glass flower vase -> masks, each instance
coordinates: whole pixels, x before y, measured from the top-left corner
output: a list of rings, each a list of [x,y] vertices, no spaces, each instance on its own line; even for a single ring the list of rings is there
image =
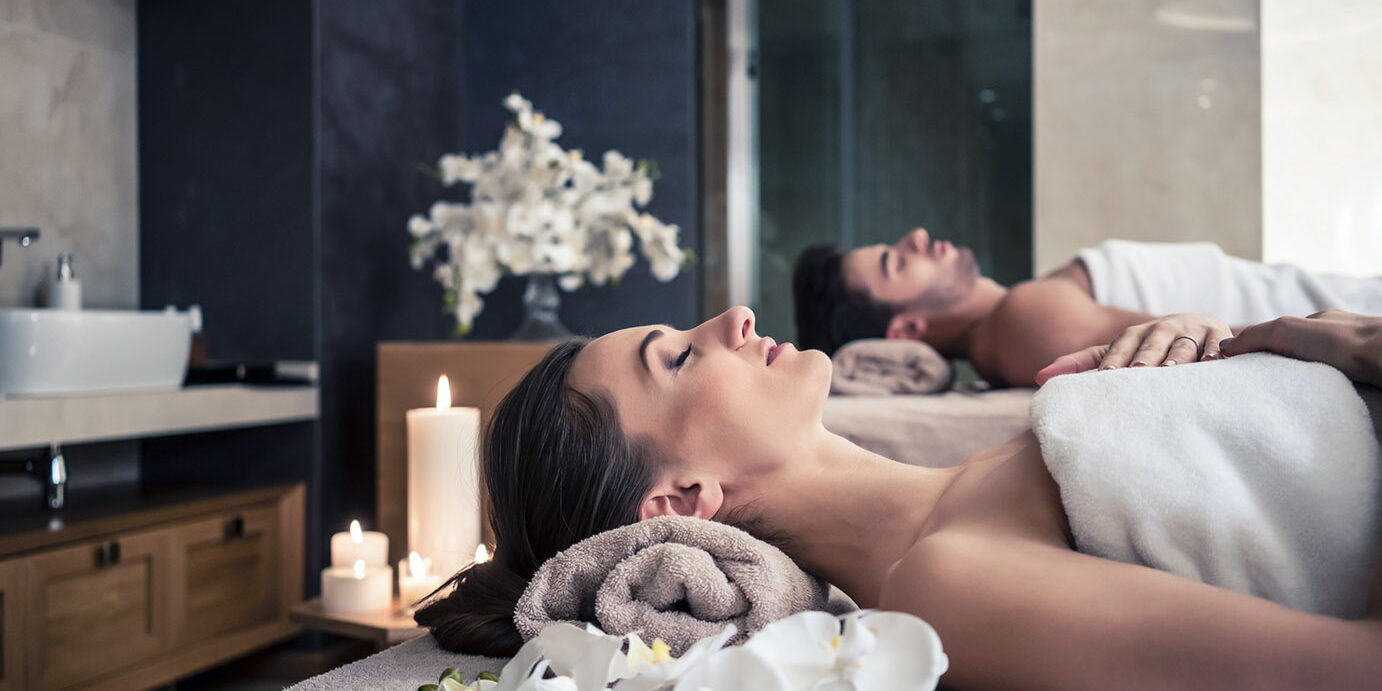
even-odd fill
[[[558,314],[561,299],[554,275],[549,273],[530,274],[523,297],[524,319],[510,339],[516,341],[556,341],[568,338],[573,335],[560,321]]]

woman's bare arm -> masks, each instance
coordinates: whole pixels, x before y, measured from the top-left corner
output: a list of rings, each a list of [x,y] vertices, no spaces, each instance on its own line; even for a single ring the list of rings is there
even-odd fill
[[[1382,317],[1360,315],[1337,310],[1326,310],[1306,318],[1284,317],[1245,328],[1234,338],[1224,343],[1223,353],[1230,356],[1255,351],[1268,351],[1304,360],[1321,362],[1337,368],[1354,381],[1382,388]]]
[[[1382,629],[1377,621],[1351,622],[1299,612],[1264,600],[1195,582],[1153,569],[1110,561],[1033,541],[954,533],[928,537],[894,568],[885,582],[880,608],[912,612],[936,627],[952,665],[943,681],[960,688],[1147,689],[1186,688],[1365,688],[1382,678]]]

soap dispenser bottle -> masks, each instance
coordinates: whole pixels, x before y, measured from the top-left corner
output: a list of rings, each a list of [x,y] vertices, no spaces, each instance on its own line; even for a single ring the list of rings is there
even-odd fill
[[[56,309],[65,309],[76,310],[81,308],[81,285],[73,271],[73,255],[69,253],[60,253],[58,257],[56,274],[48,287],[48,298],[49,306]]]

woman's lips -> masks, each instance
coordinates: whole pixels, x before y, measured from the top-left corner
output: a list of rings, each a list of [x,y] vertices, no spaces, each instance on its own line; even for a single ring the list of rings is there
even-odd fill
[[[760,341],[760,352],[765,361],[765,365],[770,365],[775,356],[772,355],[772,351],[777,345],[775,340],[770,337],[763,337]]]
[[[779,345],[776,345],[769,349],[767,355],[767,364],[770,365],[789,347],[793,347],[791,343],[784,343]]]

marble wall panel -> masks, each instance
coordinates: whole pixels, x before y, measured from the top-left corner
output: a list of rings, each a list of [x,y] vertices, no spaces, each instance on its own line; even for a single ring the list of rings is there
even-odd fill
[[[0,268],[0,307],[29,306],[43,299],[41,288],[61,251],[76,254],[76,270],[83,283],[85,304],[90,307],[131,308],[138,306],[137,169],[134,0],[0,0],[0,151],[0,225],[38,226],[42,231],[41,241],[25,250],[7,244]]]
[[[1382,134],[1377,123],[1382,122],[1382,4],[1369,0],[1317,0],[1308,4],[1290,0],[1264,0],[1262,7],[1262,83],[1264,259],[1271,262],[1288,261],[1318,271],[1356,275],[1382,275]]]
[[[1256,259],[1261,257],[1261,130],[1259,112],[1261,90],[1256,1],[1246,0],[1193,3],[1175,0],[1043,0],[1034,6],[1034,121],[1035,269],[1040,273],[1065,263],[1080,248],[1114,237],[1142,240],[1213,240],[1231,254]]]

